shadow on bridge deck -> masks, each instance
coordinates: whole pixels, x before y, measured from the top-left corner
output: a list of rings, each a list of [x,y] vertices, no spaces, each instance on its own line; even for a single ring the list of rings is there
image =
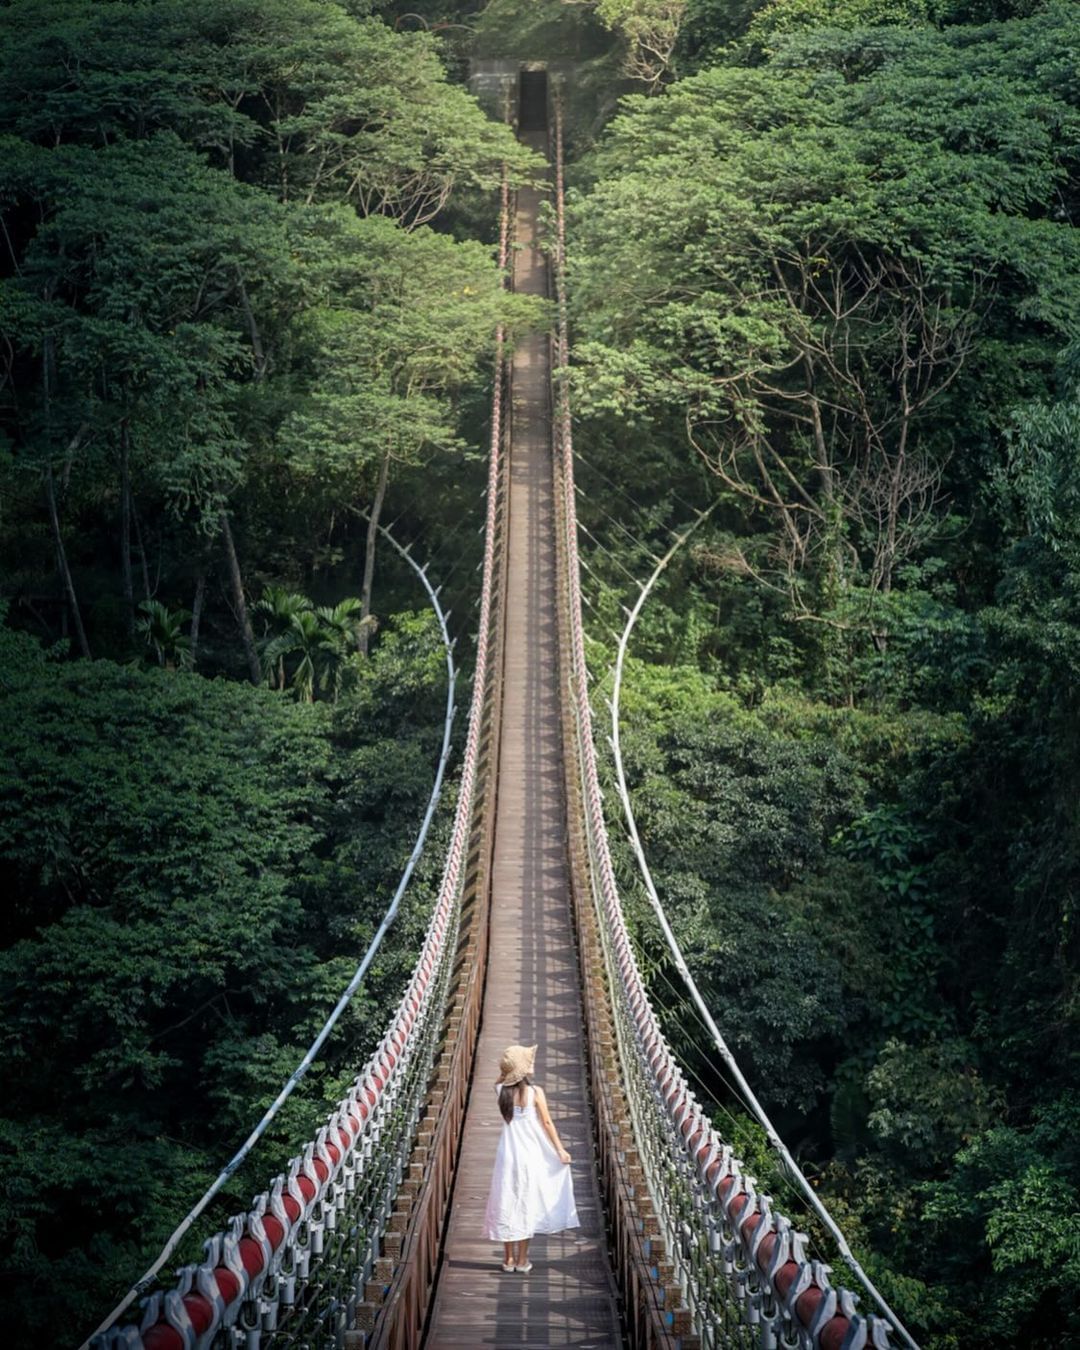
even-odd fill
[[[471,1347],[529,1350],[536,1347],[612,1350],[622,1344],[595,1176],[582,1041],[583,1015],[569,901],[562,757],[557,700],[557,651],[549,352],[547,336],[537,335],[520,346],[513,363],[506,650],[489,962],[480,1040],[442,1266],[425,1346],[430,1350]],[[493,1088],[502,1049],[512,1042],[539,1043],[536,1079],[546,1090],[559,1131],[571,1155],[581,1229],[535,1239],[529,1250],[534,1270],[526,1276],[501,1271],[502,1247],[482,1238],[485,1203],[502,1122]],[[522,190],[516,203],[514,285],[521,292],[547,294],[547,266],[534,241],[541,193]],[[530,117],[522,139],[544,154],[546,133]]]

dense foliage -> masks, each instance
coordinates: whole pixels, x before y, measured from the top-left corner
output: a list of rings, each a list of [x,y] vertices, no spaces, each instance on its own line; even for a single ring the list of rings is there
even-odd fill
[[[357,673],[357,682],[338,702],[309,705],[240,683],[136,666],[51,659],[30,636],[0,629],[5,726],[0,772],[0,878],[8,900],[0,988],[5,1035],[0,1054],[6,1090],[0,1127],[4,1243],[4,1299],[15,1344],[50,1344],[58,1326],[84,1331],[146,1265],[288,1077],[345,985],[397,882],[432,784],[445,682],[440,639],[429,618],[402,616]],[[338,1025],[326,1052],[249,1163],[222,1195],[207,1223],[241,1209],[341,1094],[363,1054],[381,1033],[386,1008],[404,981],[438,874],[437,845],[385,955]]]
[[[10,1342],[30,1346],[89,1325],[138,1271],[278,1085],[340,988],[396,877],[429,785],[443,691],[437,639],[405,572],[378,544],[377,521],[400,516],[469,616],[490,332],[536,321],[530,303],[503,292],[491,252],[493,187],[505,161],[522,177],[533,162],[444,72],[440,31],[465,55],[572,61],[574,372],[594,670],[608,668],[627,588],[700,510],[710,513],[672,562],[636,633],[623,701],[623,745],[644,844],[704,992],[754,1084],[880,1284],[926,1347],[1059,1345],[1080,1336],[1077,897],[1080,892],[1080,164],[1080,19],[1067,0],[403,0],[17,0],[0,7],[0,571],[7,623],[0,631],[0,880],[11,900],[0,957],[4,1278]],[[340,1090],[375,1033],[422,927],[432,862],[372,982],[267,1144],[212,1217],[241,1205]],[[720,1073],[641,905],[637,937],[673,1041],[738,1148],[795,1218],[800,1204]]]
[[[712,511],[676,560],[640,623],[624,701],[625,752],[641,836],[696,973],[732,1047],[885,1289],[924,1345],[1050,1346],[1076,1334],[1080,1160],[1071,1126],[1079,1102],[1076,908],[1080,885],[1077,676],[1080,653],[1078,448],[1080,22],[1075,5],[948,6],[774,0],[751,13],[733,5],[688,5],[671,62],[650,96],[631,96],[579,170],[571,256],[585,522],[595,537],[594,663],[605,666],[628,569],[643,576],[697,509]],[[800,1204],[741,1119],[643,910],[640,941],[674,1038],[732,1131],[791,1210]]]
[[[0,586],[8,626],[0,630],[0,877],[8,904],[0,955],[4,1300],[7,1344],[75,1343],[139,1274],[282,1085],[354,969],[407,859],[434,777],[446,690],[441,642],[412,573],[379,544],[377,525],[391,510],[471,614],[487,371],[495,325],[531,321],[532,304],[504,292],[491,244],[501,170],[528,174],[532,158],[444,72],[437,40],[331,0],[22,0],[0,7]],[[244,1205],[313,1130],[371,1048],[416,951],[439,862],[437,838],[384,953],[309,1077],[196,1235]]]
[[[5,347],[0,425],[8,448],[6,481],[35,507],[4,535],[4,558],[17,608],[32,606],[48,636],[70,633],[83,656],[130,652],[139,595],[193,611],[192,655],[198,662],[209,582],[223,580],[232,612],[207,607],[205,619],[238,628],[243,642],[210,658],[259,676],[243,575],[255,554],[267,573],[305,581],[351,546],[357,507],[373,507],[358,589],[365,617],[371,611],[376,523],[392,476],[459,447],[456,404],[487,358],[494,321],[519,319],[525,308],[503,290],[487,244],[432,231],[428,223],[456,192],[491,191],[505,161],[522,170],[529,161],[509,134],[444,77],[431,39],[355,18],[333,3],[184,3],[168,0],[90,4],[58,0],[5,8],[0,84],[4,276],[0,298]],[[63,590],[45,593],[55,554]]]

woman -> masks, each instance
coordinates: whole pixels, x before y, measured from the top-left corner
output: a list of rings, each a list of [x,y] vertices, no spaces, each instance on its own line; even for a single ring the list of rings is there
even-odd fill
[[[511,1045],[500,1060],[500,1076],[495,1086],[504,1123],[497,1151],[485,1217],[485,1238],[504,1243],[503,1271],[527,1273],[533,1268],[528,1259],[528,1243],[535,1232],[550,1233],[579,1226],[573,1193],[569,1153],[564,1149],[549,1112],[543,1090],[531,1083],[537,1046]]]

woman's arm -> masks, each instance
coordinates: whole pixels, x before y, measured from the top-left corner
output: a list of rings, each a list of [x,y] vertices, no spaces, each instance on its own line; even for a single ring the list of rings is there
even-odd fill
[[[535,1087],[535,1102],[541,1123],[560,1160],[564,1164],[570,1164],[571,1156],[563,1146],[548,1109],[544,1092],[541,1088]]]

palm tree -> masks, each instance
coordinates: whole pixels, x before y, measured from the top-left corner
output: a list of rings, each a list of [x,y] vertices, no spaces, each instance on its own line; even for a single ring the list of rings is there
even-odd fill
[[[147,645],[152,648],[158,664],[169,670],[188,665],[190,661],[190,639],[183,631],[183,626],[191,616],[189,611],[182,609],[170,610],[163,602],[147,599],[140,603],[139,610],[142,617],[136,622],[136,631],[142,635]]]
[[[319,654],[325,647],[325,638],[319,618],[310,606],[293,613],[285,630],[267,641],[263,650],[263,657],[269,669],[276,666],[279,672],[279,688],[283,688],[286,657],[298,655],[300,660],[292,674],[291,683],[302,702],[313,702],[319,680]]]
[[[258,647],[268,682],[281,691],[286,687],[288,657],[300,656],[290,682],[302,701],[313,702],[317,693],[331,691],[334,702],[338,699],[349,656],[363,650],[365,638],[375,631],[378,622],[372,615],[364,616],[362,601],[356,598],[347,598],[332,606],[313,607],[308,597],[279,586],[269,586],[253,609],[266,617],[265,631]]]
[[[291,592],[281,586],[268,586],[254,608],[255,612],[268,616],[259,648],[268,683],[280,690],[285,688],[284,650],[272,657],[268,656],[268,650],[272,644],[279,644],[281,639],[290,632],[293,621],[300,614],[311,611],[311,601],[301,593]]]
[[[355,598],[346,598],[336,605],[319,607],[315,611],[323,627],[323,647],[325,659],[321,688],[332,689],[334,702],[339,696],[347,659],[351,654],[365,650],[365,640],[377,629],[377,621],[373,615],[364,615],[362,600]]]

